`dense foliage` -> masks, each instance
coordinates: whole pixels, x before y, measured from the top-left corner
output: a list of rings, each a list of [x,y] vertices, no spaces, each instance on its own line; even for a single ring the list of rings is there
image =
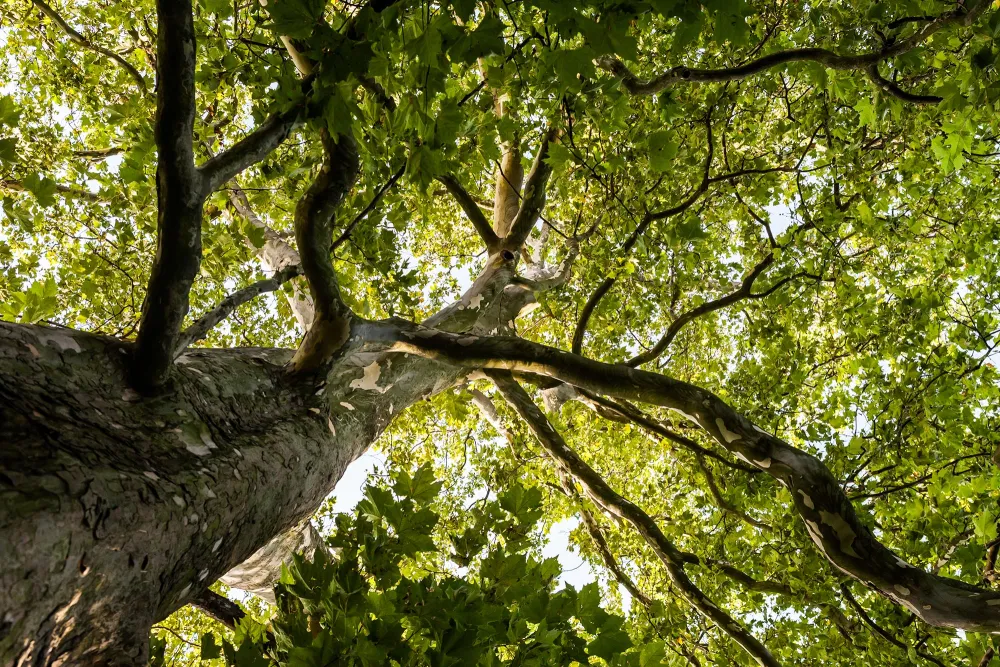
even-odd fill
[[[538,270],[572,264],[570,277],[536,293],[539,306],[490,331],[668,374],[712,391],[766,430],[823,460],[876,538],[918,568],[989,588],[994,584],[1000,514],[998,376],[993,362],[1000,329],[1000,219],[998,213],[1000,9],[990,0],[719,1],[667,0],[413,0],[359,4],[334,0],[199,0],[195,6],[197,42],[195,152],[198,163],[238,142],[270,115],[303,106],[308,119],[278,149],[208,196],[202,230],[203,257],[191,294],[190,324],[233,292],[266,277],[260,254],[268,243],[292,244],[293,211],[325,155],[318,135],[352,136],[358,146],[360,177],[338,209],[333,258],[343,299],[359,317],[423,320],[460,298],[489,260],[450,179],[490,218],[498,166],[510,156],[527,173],[544,144],[542,165],[551,169],[543,213],[527,239],[520,266]],[[753,665],[725,629],[692,611],[643,537],[585,490],[579,492],[485,378],[474,379],[398,415],[378,444],[395,472],[389,482],[372,485],[353,516],[325,517],[335,555],[297,556],[278,583],[276,609],[258,605],[233,635],[187,608],[153,632],[167,662],[221,659],[236,665],[517,664]],[[139,322],[157,239],[155,112],[156,32],[153,1],[0,2],[0,318],[49,323],[131,339]],[[741,622],[784,665],[989,664],[990,636],[924,624],[910,608],[865,587],[831,564],[790,508],[804,501],[749,461],[738,461],[682,414],[651,406],[645,417],[682,435],[672,440],[595,400],[557,400],[559,388],[542,382],[549,418],[573,449],[622,495],[644,510],[685,556],[689,574],[706,596]],[[301,277],[241,305],[203,341],[210,346],[294,347],[301,334],[292,311]],[[566,518],[577,522],[572,542],[601,575],[600,586],[558,588],[558,565],[537,555],[548,527]],[[316,68],[304,81],[282,39]]]

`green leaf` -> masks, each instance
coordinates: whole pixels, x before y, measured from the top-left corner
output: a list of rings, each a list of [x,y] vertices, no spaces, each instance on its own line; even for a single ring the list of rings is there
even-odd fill
[[[201,637],[201,645],[200,656],[203,660],[220,658],[222,653],[222,646],[215,643],[215,637],[213,633],[204,633]]]
[[[23,180],[23,184],[26,190],[32,193],[38,202],[43,207],[47,207],[52,205],[55,201],[54,196],[57,190],[55,181],[47,177],[41,177],[36,173],[31,173]]]
[[[619,629],[603,631],[592,641],[587,646],[587,651],[590,655],[594,655],[610,661],[633,645],[629,635],[625,632]]]
[[[17,138],[13,137],[8,137],[6,138],[0,138],[0,162],[13,163],[17,162]]]
[[[678,146],[676,142],[672,139],[672,134],[664,129],[650,134],[647,140],[648,156],[650,167],[654,172],[664,172],[671,169],[673,161],[677,154]]]
[[[326,5],[326,0],[278,0],[268,3],[267,9],[271,17],[273,31],[280,35],[284,35],[294,38],[307,38],[323,16]]]

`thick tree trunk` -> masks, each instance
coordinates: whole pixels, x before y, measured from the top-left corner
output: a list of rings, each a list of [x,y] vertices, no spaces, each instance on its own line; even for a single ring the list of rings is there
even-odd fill
[[[0,640],[0,664],[144,664],[150,627],[277,536],[314,512],[353,459],[362,454],[394,416],[411,403],[454,384],[460,372],[419,357],[360,350],[362,341],[352,338],[323,379],[291,382],[282,370],[290,351],[257,349],[190,350],[176,363],[170,383],[158,397],[142,398],[127,386],[125,362],[132,350],[119,341],[68,330],[0,323]]]

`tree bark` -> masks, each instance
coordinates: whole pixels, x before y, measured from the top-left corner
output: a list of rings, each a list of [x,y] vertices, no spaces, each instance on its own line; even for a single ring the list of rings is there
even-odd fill
[[[355,335],[320,378],[291,382],[284,370],[291,351],[262,349],[190,350],[179,358],[162,393],[144,398],[128,386],[126,365],[131,357],[129,343],[69,330],[0,323],[0,535],[0,664],[36,665],[145,664],[150,628],[280,534],[312,514],[336,484],[348,464],[365,451],[393,417],[411,403],[453,385],[463,371],[417,357],[361,349],[361,340]]]

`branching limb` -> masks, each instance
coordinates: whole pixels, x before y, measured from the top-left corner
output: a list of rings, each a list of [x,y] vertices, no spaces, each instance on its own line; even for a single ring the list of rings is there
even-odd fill
[[[181,328],[189,306],[189,291],[200,267],[202,206],[206,195],[203,179],[194,164],[193,129],[195,114],[195,87],[196,49],[191,0],[157,0],[158,33],[157,38],[157,101],[155,136],[158,151],[157,174],[157,253],[151,272],[135,347],[132,378],[133,384],[142,391],[152,390],[163,383],[172,362]]]
[[[356,180],[360,166],[357,149],[351,136],[339,135],[336,142],[323,130],[324,161],[319,174],[298,202],[295,213],[295,234],[301,261],[302,271],[308,280],[315,308],[315,318],[291,362],[289,370],[294,374],[309,372],[324,364],[347,339],[349,331],[350,311],[342,299],[330,254],[333,221],[337,207]]]
[[[487,373],[509,404],[527,424],[540,444],[559,466],[578,481],[590,497],[607,512],[632,524],[665,566],[670,579],[685,600],[740,645],[762,665],[777,667],[779,664],[765,647],[739,623],[709,600],[695,585],[684,571],[682,554],[662,532],[656,522],[639,507],[613,490],[599,474],[595,471],[568,446],[527,393],[507,371],[491,370]]]
[[[693,440],[682,435],[668,428],[661,422],[654,419],[632,404],[626,401],[615,401],[581,388],[576,389],[585,399],[619,415],[625,419],[634,423],[648,432],[676,443],[690,450],[698,457],[709,457],[733,469],[752,474],[759,474],[760,470],[753,466],[731,461],[712,450],[702,446]]]
[[[458,335],[417,328],[410,325],[366,323],[362,335],[373,344],[388,344],[395,351],[422,355],[470,369],[498,369],[544,375],[571,385],[621,399],[642,401],[673,409],[703,429],[724,448],[767,473],[789,489],[795,509],[816,546],[838,569],[905,607],[929,625],[987,632],[1000,631],[1000,593],[914,568],[882,544],[860,518],[835,476],[819,459],[756,427],[749,419],[709,391],[671,377],[618,365],[606,364],[523,339]]]
[[[723,511],[733,515],[740,520],[754,527],[769,531],[774,530],[769,524],[755,519],[733,505],[726,500],[719,489],[714,476],[709,466],[706,465],[703,458],[700,455],[697,459],[699,467],[705,477],[708,486],[711,494],[716,503]]]
[[[225,319],[238,307],[262,294],[279,289],[284,283],[301,274],[298,266],[294,265],[280,270],[270,278],[256,282],[227,296],[221,303],[200,318],[180,335],[174,357],[183,353],[186,348],[205,337],[211,330]]]
[[[644,81],[638,78],[619,60],[613,56],[603,56],[598,61],[598,66],[621,79],[624,86],[630,93],[638,95],[654,94],[679,83],[723,82],[743,79],[758,73],[793,62],[815,62],[831,69],[865,71],[870,75],[869,67],[887,59],[904,54],[926,41],[931,35],[952,24],[970,26],[991,3],[987,0],[979,0],[968,10],[964,4],[926,23],[910,37],[891,43],[881,50],[850,54],[841,54],[822,48],[804,48],[784,50],[761,57],[736,67],[719,69],[703,69],[680,66],[672,68],[652,79]],[[928,103],[930,99],[923,99],[920,103]]]
[[[611,550],[600,526],[596,519],[587,508],[583,506],[581,501],[579,510],[583,522],[606,566],[620,584],[626,588],[632,597],[644,606],[649,607],[653,601],[642,591],[620,565]],[[568,492],[572,489],[567,480],[564,484]]]
[[[524,187],[524,191],[518,211],[511,224],[509,233],[503,237],[503,244],[505,248],[513,252],[518,252],[538,220],[545,203],[548,181],[552,172],[552,168],[547,161],[549,144],[558,140],[561,132],[556,128],[551,128],[545,132]]]
[[[615,254],[620,258],[625,258],[653,222],[673,217],[686,211],[697,202],[708,189],[710,182],[710,173],[714,155],[714,144],[710,113],[706,119],[706,128],[708,149],[701,182],[686,199],[674,207],[657,212],[647,212],[637,226]],[[583,341],[589,321],[599,303],[615,284],[618,279],[610,276],[605,278],[584,304],[579,316],[572,340],[571,349],[574,354],[581,354]]]
[[[746,275],[740,286],[736,291],[714,300],[705,302],[694,308],[683,313],[672,322],[665,333],[652,348],[639,354],[625,362],[629,366],[639,366],[655,359],[663,353],[683,327],[697,318],[727,307],[748,298],[752,297],[752,289],[755,281],[774,261],[773,253],[769,253]]]
[[[477,233],[483,241],[489,253],[494,254],[499,251],[503,241],[494,230],[474,199],[453,174],[445,174],[437,178],[446,187],[448,191],[459,204],[474,227]]]
[[[895,83],[881,76],[877,63],[872,63],[865,70],[870,80],[881,89],[890,95],[905,102],[919,105],[936,104],[942,101],[942,97],[934,95],[923,95],[906,92]]]
[[[841,583],[840,588],[845,598],[853,609],[874,632],[891,644],[907,652],[909,647],[875,622],[854,597],[847,583]],[[941,667],[945,667],[945,664],[935,657],[918,648],[916,654],[928,661]]]
[[[48,17],[75,42],[81,46],[112,60],[126,71],[136,82],[144,93],[147,88],[144,78],[133,65],[116,53],[93,43],[73,28],[49,5],[42,0],[32,0],[33,4]]]

